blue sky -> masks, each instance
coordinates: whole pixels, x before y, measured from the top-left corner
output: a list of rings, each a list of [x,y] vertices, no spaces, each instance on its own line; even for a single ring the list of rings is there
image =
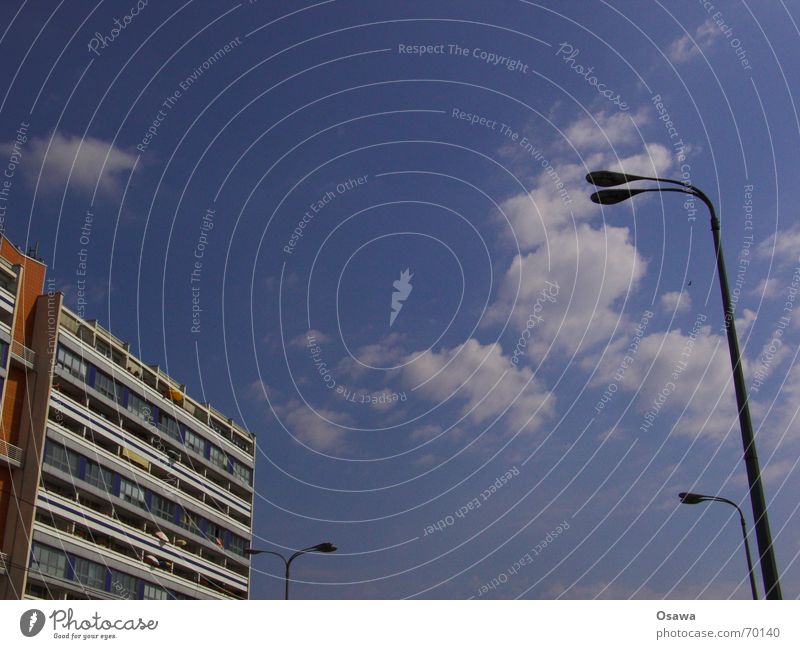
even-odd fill
[[[258,435],[256,534],[260,546],[281,550],[333,540],[337,554],[304,557],[295,564],[293,596],[304,598],[747,598],[749,591],[736,513],[720,506],[679,506],[676,492],[690,490],[727,496],[750,509],[707,212],[673,194],[650,195],[603,210],[590,202],[585,172],[603,167],[688,180],[704,189],[718,206],[746,367],[784,596],[800,593],[798,522],[798,316],[794,311],[800,232],[796,218],[799,122],[796,105],[799,6],[794,2],[605,2],[150,2],[118,1],[95,6],[2,4],[3,89],[0,136],[13,166],[3,223],[7,236],[24,248],[36,243],[70,307],[94,319]],[[279,567],[266,555],[255,560],[253,596],[280,597]],[[76,272],[82,248],[87,259],[86,285]]]

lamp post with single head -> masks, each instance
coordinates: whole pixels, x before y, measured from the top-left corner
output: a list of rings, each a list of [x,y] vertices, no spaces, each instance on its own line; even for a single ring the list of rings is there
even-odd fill
[[[724,320],[733,372],[733,377],[751,501],[761,569],[767,599],[782,599],[778,570],[774,552],[753,429],[749,410],[748,399],[735,325],[733,304],[731,300],[721,243],[720,224],[713,204],[706,194],[698,188],[678,180],[648,177],[609,171],[597,171],[587,174],[586,181],[598,187],[614,187],[631,182],[644,180],[675,185],[679,187],[662,187],[602,189],[592,194],[590,198],[593,202],[604,205],[616,204],[639,194],[649,192],[674,192],[691,195],[701,200],[709,209],[713,240],[724,311]]]
[[[314,546],[300,550],[292,554],[288,559],[278,552],[267,550],[251,548],[246,548],[244,552],[249,556],[261,554],[270,554],[278,557],[284,562],[285,568],[285,600],[289,599],[290,566],[294,559],[301,555],[312,552],[331,553],[336,551],[337,547],[328,541]]]
[[[758,599],[758,596],[748,538],[746,523],[744,515],[738,504],[728,499],[717,496],[711,496],[686,492],[680,492],[679,497],[683,504],[697,504],[705,502],[720,502],[728,504],[735,507],[739,514],[743,537],[748,569],[748,574],[751,588],[752,596],[754,600]]]

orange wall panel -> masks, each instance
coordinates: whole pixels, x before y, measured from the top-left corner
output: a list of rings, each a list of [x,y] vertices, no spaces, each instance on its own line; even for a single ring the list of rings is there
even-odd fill
[[[0,438],[12,444],[16,444],[23,412],[25,393],[25,372],[13,366],[5,380],[5,395],[3,405],[2,420],[0,426]]]
[[[6,259],[9,263],[22,266],[24,270],[23,275],[23,285],[19,292],[17,302],[17,315],[13,334],[14,339],[24,344],[26,340],[30,342],[33,330],[33,314],[37,297],[43,293],[46,269],[43,263],[28,257],[19,250],[4,237],[0,234],[0,256]]]

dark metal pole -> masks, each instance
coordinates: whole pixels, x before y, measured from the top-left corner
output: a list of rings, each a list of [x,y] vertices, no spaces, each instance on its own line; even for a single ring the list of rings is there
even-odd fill
[[[683,501],[693,505],[695,502],[712,501],[725,503],[735,507],[739,515],[740,519],[748,568],[748,575],[753,599],[757,601],[758,595],[749,543],[746,522],[744,514],[738,504],[726,498],[718,496],[708,496],[696,494],[681,494]],[[697,501],[690,501],[684,500],[684,496],[692,496],[696,497]]]
[[[335,545],[329,542],[325,542],[311,547],[305,548],[294,553],[287,559],[281,554],[275,551],[261,550],[254,548],[249,548],[245,549],[245,555],[271,554],[280,558],[285,563],[285,600],[289,600],[290,565],[294,559],[303,554],[313,552],[321,552],[326,553],[335,552],[337,549]]]
[[[759,561],[767,599],[782,599],[779,577],[768,518],[766,503],[750,414],[746,386],[744,378],[734,318],[734,310],[732,305],[722,249],[719,222],[712,201],[700,190],[691,186],[694,193],[703,201],[710,211],[712,231],[724,311],[724,319],[733,371],[733,376],[738,408],[745,463],[748,477],[749,490],[754,519],[754,524],[759,552]]]
[[[758,600],[758,596],[754,573],[754,569],[748,539],[746,523],[743,513],[740,508],[736,505],[737,510],[739,512],[743,535],[745,549],[748,567],[748,571],[752,594],[754,600]]]
[[[706,194],[696,187],[677,180],[629,175],[615,172],[601,171],[587,174],[587,182],[602,187],[611,187],[633,181],[647,180],[678,185],[683,189],[657,187],[640,189],[634,188],[622,190],[600,190],[591,196],[592,201],[601,204],[615,204],[642,192],[681,192],[695,196],[704,202],[709,211],[724,311],[724,321],[730,353],[747,474],[761,569],[767,599],[782,599],[778,570],[773,547],[759,463],[757,456],[739,347],[721,243],[720,226],[713,204]]]
[[[311,548],[307,548],[302,550],[298,551],[291,555],[289,559],[285,561],[286,565],[285,580],[285,599],[288,600],[289,598],[289,580],[290,566],[293,560],[299,556],[308,552],[312,549]]]

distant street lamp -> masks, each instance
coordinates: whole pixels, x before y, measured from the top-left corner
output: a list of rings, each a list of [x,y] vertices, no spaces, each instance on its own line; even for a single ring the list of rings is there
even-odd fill
[[[247,556],[262,554],[269,554],[277,556],[284,562],[285,568],[285,599],[289,600],[289,586],[290,566],[293,560],[299,556],[308,553],[316,552],[325,553],[331,553],[336,551],[337,547],[329,542],[324,542],[317,545],[297,551],[287,559],[281,554],[277,552],[268,550],[250,548],[246,548],[244,552]]]
[[[747,474],[761,569],[767,599],[782,599],[778,570],[774,552],[753,429],[749,410],[748,399],[734,319],[734,310],[730,295],[721,242],[720,225],[713,203],[703,191],[689,184],[677,180],[641,176],[609,171],[597,171],[587,174],[586,181],[598,187],[613,187],[631,182],[644,180],[675,185],[680,187],[661,187],[610,189],[603,189],[592,194],[590,198],[595,203],[609,205],[618,203],[645,192],[676,192],[690,195],[700,199],[707,207],[710,213],[713,240],[724,311],[724,320],[731,360]]]
[[[758,596],[748,538],[746,523],[744,515],[740,507],[734,502],[728,499],[717,496],[711,496],[685,492],[680,492],[679,497],[683,504],[697,504],[705,502],[720,502],[728,504],[736,508],[739,513],[743,536],[747,562],[749,578],[753,599],[757,600]]]

